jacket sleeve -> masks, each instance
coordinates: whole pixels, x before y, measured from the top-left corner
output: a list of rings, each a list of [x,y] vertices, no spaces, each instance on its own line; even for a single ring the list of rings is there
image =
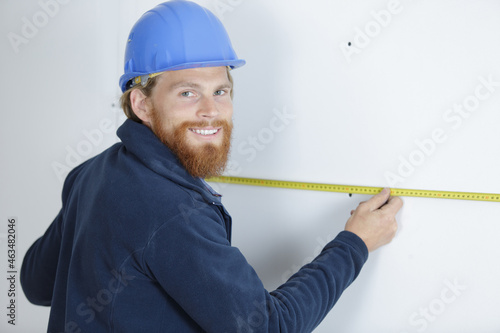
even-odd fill
[[[43,236],[38,239],[29,249],[26,254],[23,261],[20,274],[20,283],[27,298],[32,304],[47,306],[51,305],[53,291],[57,268],[61,241],[61,228],[62,212],[60,212]]]
[[[51,306],[52,297],[58,264],[64,224],[64,207],[72,187],[73,183],[80,171],[87,162],[84,162],[69,173],[64,184],[62,194],[62,201],[63,207],[59,213],[43,235],[30,247],[24,257],[20,274],[20,280],[22,288],[28,300],[33,304],[47,306]]]
[[[156,232],[144,252],[144,265],[157,280],[168,294],[207,332],[310,332],[316,327],[332,308],[343,292],[356,278],[368,256],[368,251],[363,241],[353,233],[343,231],[309,264],[304,266],[285,283],[276,290],[268,293],[255,272],[238,249],[231,246],[227,240],[225,228],[208,211],[192,214],[188,217],[180,215],[172,219]]]

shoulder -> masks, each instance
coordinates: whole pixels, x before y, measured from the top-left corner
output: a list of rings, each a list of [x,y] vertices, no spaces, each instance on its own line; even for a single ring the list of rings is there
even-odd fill
[[[102,159],[106,159],[106,156],[112,155],[116,153],[120,149],[121,143],[116,143],[101,153],[83,162],[79,165],[75,167],[69,172],[64,181],[63,186],[62,194],[63,204],[66,200],[74,185],[78,180],[87,170],[92,169],[92,165]]]

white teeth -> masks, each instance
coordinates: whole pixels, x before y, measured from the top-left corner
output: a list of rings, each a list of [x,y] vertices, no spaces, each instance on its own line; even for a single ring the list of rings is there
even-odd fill
[[[218,132],[218,130],[217,129],[209,130],[196,130],[192,129],[190,130],[198,134],[205,135],[212,135]]]

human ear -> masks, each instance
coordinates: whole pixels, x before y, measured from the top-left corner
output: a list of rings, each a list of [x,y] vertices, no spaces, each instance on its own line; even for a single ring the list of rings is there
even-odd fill
[[[151,128],[151,107],[148,102],[145,94],[139,89],[135,89],[130,92],[130,100],[132,109],[136,116],[147,126]]]

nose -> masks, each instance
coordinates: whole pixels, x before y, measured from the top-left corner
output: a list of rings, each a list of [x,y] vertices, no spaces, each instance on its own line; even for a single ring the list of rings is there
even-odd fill
[[[215,101],[212,96],[204,96],[200,102],[199,107],[198,116],[202,117],[203,118],[208,119],[216,117],[219,113],[219,110],[217,105]]]

